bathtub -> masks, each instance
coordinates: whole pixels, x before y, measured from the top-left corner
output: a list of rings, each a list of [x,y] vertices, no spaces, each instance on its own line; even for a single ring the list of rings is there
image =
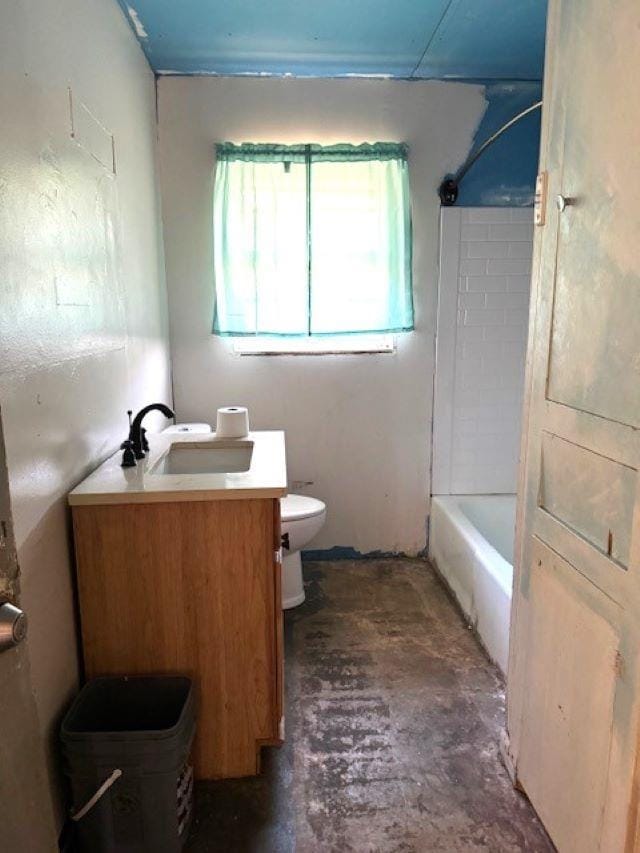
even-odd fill
[[[515,495],[474,495],[470,496],[433,496],[429,532],[429,557],[455,596],[466,616],[473,625],[492,660],[506,673],[508,656],[510,612],[512,591],[514,538],[516,499]]]

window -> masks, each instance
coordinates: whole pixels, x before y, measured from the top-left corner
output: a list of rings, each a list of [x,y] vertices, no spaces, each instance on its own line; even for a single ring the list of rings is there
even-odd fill
[[[213,333],[225,336],[312,336],[361,335],[407,331],[413,328],[411,276],[411,229],[406,146],[393,144],[320,146],[238,145],[218,144],[214,197],[214,259],[216,298]]]

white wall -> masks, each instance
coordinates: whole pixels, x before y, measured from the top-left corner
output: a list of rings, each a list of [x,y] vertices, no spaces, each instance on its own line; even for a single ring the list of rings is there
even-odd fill
[[[433,494],[515,493],[519,450],[533,237],[533,213],[531,208],[444,208],[441,221],[441,260],[439,289],[433,459]]]
[[[164,78],[158,82],[161,174],[175,397],[180,419],[214,421],[216,407],[232,403],[248,404],[254,428],[284,428],[287,433],[288,462],[291,486],[327,500],[329,520],[312,547],[350,546],[362,552],[377,550],[414,553],[424,547],[428,496],[437,271],[439,201],[436,190],[441,178],[463,161],[486,105],[482,86],[432,82],[203,78]],[[399,337],[396,354],[325,357],[240,357],[232,355],[229,342],[212,336],[213,294],[212,263],[212,197],[215,143],[224,140],[238,142],[325,143],[399,140],[409,143],[413,205],[416,332]],[[310,481],[308,488],[295,484]]]
[[[155,82],[141,51],[116,3],[96,0],[4,0],[0,14],[0,238],[1,340],[0,394],[21,575],[22,603],[30,619],[28,644],[33,685],[41,725],[46,737],[54,738],[60,714],[77,683],[77,641],[72,588],[69,519],[65,498],[68,490],[118,446],[126,431],[126,410],[157,399],[171,402],[165,287],[155,163]],[[76,138],[71,138],[70,88],[73,102]],[[115,145],[115,175],[111,153],[111,134]]]

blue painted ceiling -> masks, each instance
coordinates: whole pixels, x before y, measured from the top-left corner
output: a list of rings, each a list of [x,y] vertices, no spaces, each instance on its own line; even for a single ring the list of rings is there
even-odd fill
[[[382,75],[401,78],[500,80],[538,80],[542,78],[546,0],[312,0],[163,0],[118,0],[137,36],[153,69],[157,74],[263,74],[329,77],[355,75]]]

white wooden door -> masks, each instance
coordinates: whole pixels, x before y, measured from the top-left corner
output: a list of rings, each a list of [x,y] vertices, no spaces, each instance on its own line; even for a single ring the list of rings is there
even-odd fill
[[[29,674],[28,641],[0,652],[0,850],[9,853],[51,853],[58,848],[56,826],[48,784],[45,755]],[[19,570],[13,534],[8,482],[0,410],[0,604],[9,601],[19,605]]]
[[[541,164],[549,179],[546,224],[536,230],[517,539],[508,690],[508,734],[515,773],[561,853],[636,851],[638,811],[638,715],[640,692],[640,226],[640,3],[636,0],[553,0],[549,4]]]

